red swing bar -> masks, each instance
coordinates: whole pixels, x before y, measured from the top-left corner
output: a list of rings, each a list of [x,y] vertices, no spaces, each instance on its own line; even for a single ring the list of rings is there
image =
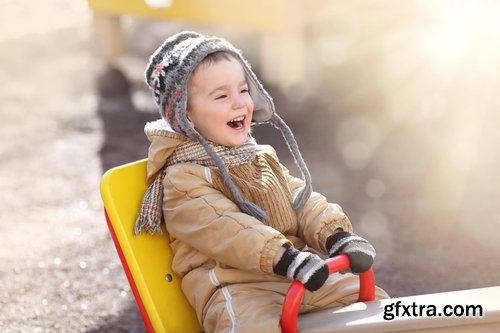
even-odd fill
[[[282,333],[297,333],[298,321],[298,314],[301,302],[306,289],[300,281],[293,281],[290,286],[284,300],[281,319]],[[375,300],[375,279],[373,270],[370,269],[360,274],[360,288],[358,302],[371,301]],[[330,274],[349,269],[350,263],[347,255],[343,254],[326,260]]]

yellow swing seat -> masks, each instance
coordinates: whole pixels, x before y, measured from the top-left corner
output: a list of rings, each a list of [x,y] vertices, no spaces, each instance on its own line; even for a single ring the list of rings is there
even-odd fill
[[[133,232],[136,217],[142,201],[143,195],[147,188],[146,177],[146,170],[147,158],[108,170],[102,177],[100,190],[104,205],[108,227],[145,325],[148,332],[165,333],[195,333],[202,332],[194,310],[186,299],[181,289],[181,279],[171,270],[172,252],[169,246],[169,237],[163,225],[162,235],[150,235],[146,234],[136,237]]]

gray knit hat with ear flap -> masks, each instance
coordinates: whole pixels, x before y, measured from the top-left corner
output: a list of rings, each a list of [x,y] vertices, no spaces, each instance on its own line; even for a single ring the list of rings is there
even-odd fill
[[[193,127],[187,117],[187,87],[190,76],[198,64],[209,54],[222,51],[233,55],[241,64],[244,69],[249,89],[249,93],[254,103],[252,122],[257,124],[268,123],[280,130],[301,172],[306,185],[301,190],[294,199],[293,207],[297,211],[301,210],[309,197],[312,191],[310,174],[298,148],[296,141],[290,129],[286,124],[276,113],[272,99],[263,87],[238,49],[222,38],[214,37],[206,37],[196,32],[184,31],[169,37],[152,55],[145,71],[146,82],[152,91],[161,116],[169,123],[173,130],[201,143],[218,168],[225,183],[228,187],[241,211],[253,216],[262,221],[267,219],[266,213],[259,207],[253,203],[244,200],[230,177],[227,169],[222,160],[209,145],[205,138],[197,131]]]

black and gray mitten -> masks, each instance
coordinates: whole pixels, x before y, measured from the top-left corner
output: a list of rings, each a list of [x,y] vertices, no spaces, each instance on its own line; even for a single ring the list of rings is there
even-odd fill
[[[318,290],[325,282],[329,276],[328,267],[325,261],[315,254],[307,252],[302,252],[292,247],[286,249],[283,255],[274,268],[275,273],[289,278],[291,280],[298,280],[310,291]]]
[[[330,258],[343,253],[349,257],[351,270],[354,273],[361,273],[371,268],[376,254],[374,247],[365,239],[359,236],[342,231],[328,237],[326,243],[326,247],[328,250]]]

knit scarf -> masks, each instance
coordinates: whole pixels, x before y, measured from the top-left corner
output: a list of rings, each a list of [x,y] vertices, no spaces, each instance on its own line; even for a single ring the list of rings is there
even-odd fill
[[[178,146],[172,155],[167,160],[166,166],[168,166],[180,163],[195,163],[204,166],[217,166],[213,160],[207,153],[203,146],[198,141],[192,140],[188,140]],[[221,158],[226,166],[229,167],[240,165],[245,163],[254,159],[256,150],[256,143],[253,137],[249,137],[243,145],[236,147],[228,147],[208,142],[210,146]]]
[[[158,174],[146,191],[144,195],[142,204],[135,224],[134,233],[137,235],[146,230],[150,234],[162,233],[161,229],[161,225],[164,219],[163,214],[163,183],[167,167],[173,165],[181,163],[195,163],[203,166],[210,167],[216,165],[212,158],[208,155],[205,149],[198,141],[192,140],[188,140],[177,147],[173,153],[167,160],[164,168]],[[256,143],[253,137],[249,136],[247,140],[243,145],[236,147],[228,147],[208,142],[210,146],[220,157],[226,167],[231,167],[243,164],[253,160],[256,155]]]

